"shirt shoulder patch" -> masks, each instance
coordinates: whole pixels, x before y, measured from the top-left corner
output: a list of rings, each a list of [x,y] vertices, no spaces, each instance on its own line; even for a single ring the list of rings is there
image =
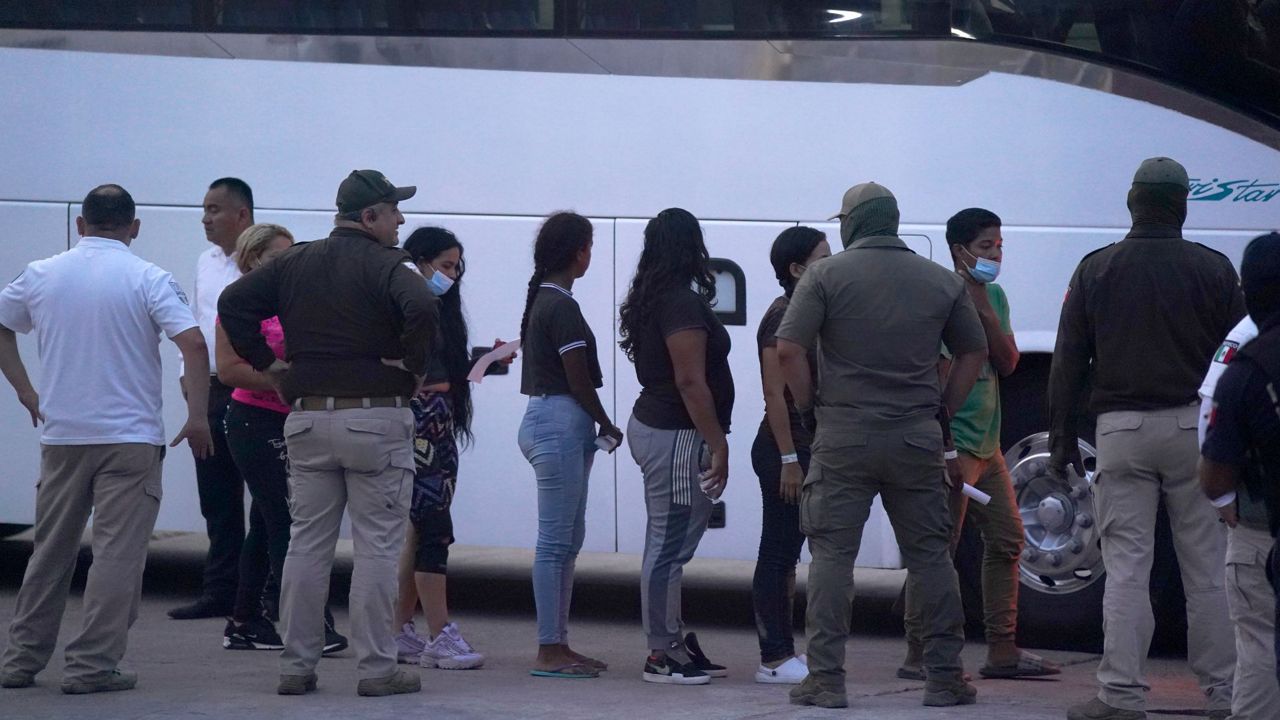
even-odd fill
[[[188,297],[176,280],[170,279],[169,284],[171,288],[182,303],[189,306],[190,304]]]

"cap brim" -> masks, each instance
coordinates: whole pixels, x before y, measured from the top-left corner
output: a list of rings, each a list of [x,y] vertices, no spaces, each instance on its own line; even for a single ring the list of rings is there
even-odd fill
[[[840,212],[828,218],[827,217],[827,221],[832,221],[841,218],[844,212]]]
[[[414,196],[417,190],[416,186],[406,186],[404,187],[396,187],[392,196],[395,202],[398,202],[406,200]]]

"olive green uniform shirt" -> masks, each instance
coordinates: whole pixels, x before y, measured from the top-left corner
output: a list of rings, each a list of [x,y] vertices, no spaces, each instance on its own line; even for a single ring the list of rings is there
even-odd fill
[[[817,406],[851,409],[873,421],[894,421],[931,417],[937,414],[941,398],[937,367],[939,347],[942,342],[958,355],[987,348],[985,335],[979,316],[964,286],[964,280],[953,271],[915,254],[897,236],[871,236],[856,240],[845,250],[812,266],[802,275],[776,336],[810,349],[820,337],[818,356],[819,377],[815,400]]]

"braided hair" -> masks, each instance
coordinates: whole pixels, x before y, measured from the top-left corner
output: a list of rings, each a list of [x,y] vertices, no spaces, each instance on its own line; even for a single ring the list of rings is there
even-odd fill
[[[466,379],[470,366],[470,355],[468,329],[461,302],[460,287],[465,271],[464,248],[453,232],[441,227],[422,227],[417,229],[405,240],[404,247],[414,262],[431,262],[445,252],[454,248],[458,249],[460,258],[454,283],[447,293],[440,297],[440,336],[443,341],[442,358],[450,384],[449,396],[453,415],[455,437],[465,445],[472,441],[471,422],[473,411],[470,383]]]
[[[709,268],[709,257],[698,220],[688,211],[678,208],[669,208],[661,212],[646,225],[642,253],[626,298],[619,309],[619,331],[622,338],[619,344],[629,359],[634,361],[639,350],[637,343],[660,298],[667,293],[692,286],[706,302],[715,304],[715,280]]]
[[[563,211],[552,214],[545,220],[536,237],[533,254],[534,270],[529,281],[526,302],[520,326],[520,338],[525,339],[529,321],[530,310],[538,290],[546,276],[565,270],[575,261],[579,252],[588,246],[593,236],[593,227],[587,218],[569,211]]]

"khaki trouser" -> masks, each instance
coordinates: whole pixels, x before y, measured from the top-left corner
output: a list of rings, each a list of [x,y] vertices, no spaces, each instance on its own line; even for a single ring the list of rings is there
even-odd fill
[[[34,546],[17,599],[7,647],[0,665],[5,672],[36,674],[46,667],[55,647],[84,529],[92,512],[92,560],[83,597],[84,624],[78,635],[67,645],[64,681],[94,681],[116,669],[126,650],[128,630],[136,619],[147,551],[161,501],[161,446],[132,443],[92,445],[42,445],[41,476],[37,491]]]
[[[1268,532],[1239,525],[1228,531],[1226,583],[1230,617],[1235,626],[1236,670],[1231,708],[1233,720],[1273,720],[1280,715],[1280,685],[1276,682],[1275,635],[1275,596],[1266,577],[1266,563],[1273,541]]]
[[[329,577],[344,509],[349,512],[354,550],[354,565],[350,593],[351,644],[357,656],[357,672],[360,679],[388,677],[396,671],[397,655],[392,630],[397,590],[397,561],[405,539],[414,470],[412,412],[407,408],[380,408],[327,411],[293,411],[284,423],[290,466],[291,539],[282,577],[281,606],[285,645],[281,661],[281,674],[306,675],[313,673],[322,653],[324,641],[324,608],[328,595]]]
[[[1206,696],[1209,710],[1230,708],[1235,657],[1225,589],[1225,527],[1202,493],[1196,475],[1198,458],[1196,405],[1153,411],[1119,411],[1100,414],[1097,423],[1097,471],[1093,490],[1101,537],[1102,556],[1107,575],[1104,598],[1104,653],[1096,675],[1101,685],[1098,698],[1114,707],[1141,711],[1145,704],[1145,665],[1154,628],[1149,583],[1153,560],[1156,518],[1160,498],[1165,500],[1186,597],[1188,629],[1188,662]]]
[[[948,551],[951,523],[947,502],[940,428],[934,418],[894,425],[855,420],[838,411],[821,408],[810,469],[803,486],[800,509],[801,527],[809,540],[812,557],[808,583],[808,662],[810,674],[822,685],[843,688],[845,651],[853,593],[853,567],[875,495],[880,495],[909,573],[909,592],[917,600],[923,620],[924,666],[929,681],[950,682],[961,678],[960,651],[963,645],[963,616],[956,574]]]
[[[981,580],[984,611],[985,635],[989,649],[1002,645],[1012,646],[1015,641],[1019,582],[1019,560],[1025,542],[1023,526],[1012,482],[1003,456],[998,452],[990,458],[982,460],[961,450],[958,455],[965,482],[992,497],[987,505],[969,502],[969,498],[959,492],[949,493],[952,527],[950,550],[954,556],[966,514],[970,514],[982,537],[984,546]],[[913,601],[914,596],[907,594],[904,620],[908,642],[913,645],[920,644],[920,610]]]

